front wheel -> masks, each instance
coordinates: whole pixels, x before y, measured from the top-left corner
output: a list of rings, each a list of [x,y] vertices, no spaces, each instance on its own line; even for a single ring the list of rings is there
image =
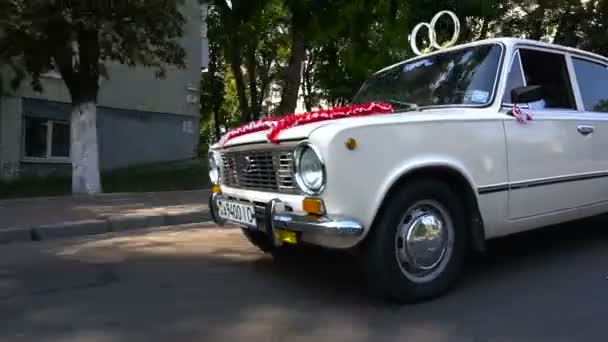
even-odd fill
[[[251,230],[246,228],[242,228],[243,235],[246,237],[249,242],[265,253],[271,253],[275,247],[274,246],[271,239],[265,233],[261,231]]]
[[[254,231],[243,228],[242,231],[245,236],[248,240],[251,243],[263,252],[271,255],[273,259],[276,263],[290,263],[298,259],[298,254],[300,250],[299,246],[284,245],[280,246],[275,246],[269,236],[263,232],[259,231]]]
[[[406,184],[392,195],[380,212],[367,240],[364,244],[362,256],[365,270],[371,285],[377,289],[380,294],[402,303],[414,302],[438,296],[449,289],[456,281],[461,272],[464,261],[468,236],[466,226],[466,212],[461,200],[445,183],[434,180],[418,180]]]

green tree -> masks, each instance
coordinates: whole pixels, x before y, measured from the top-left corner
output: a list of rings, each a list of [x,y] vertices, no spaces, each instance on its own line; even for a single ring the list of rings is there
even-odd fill
[[[235,79],[241,114],[241,122],[247,122],[259,118],[262,114],[264,100],[268,94],[273,78],[272,74],[281,62],[281,51],[283,51],[285,26],[284,21],[285,17],[283,3],[279,0],[236,0],[231,2],[231,6],[224,0],[216,0],[211,3],[219,13],[221,29],[218,33],[218,38],[224,48],[224,53]]]
[[[357,1],[345,1],[339,8],[340,12],[333,12],[331,16],[324,19],[322,27],[326,28],[328,33],[315,42],[315,46],[309,50],[310,60],[316,64],[307,66],[305,70],[306,79],[305,86],[305,102],[309,102],[309,106],[313,105],[318,100],[330,106],[342,105],[350,101],[365,79],[373,72],[385,66],[407,57],[410,53],[407,49],[407,25],[410,14],[410,9],[407,2],[387,0],[373,1],[359,0]],[[314,88],[318,90],[313,93],[314,98],[308,96]]]
[[[198,145],[205,146],[211,141],[218,139],[220,132],[220,126],[223,120],[221,111],[224,103],[225,93],[224,88],[226,68],[222,48],[218,39],[220,24],[219,14],[215,7],[211,7],[208,12],[207,17],[209,49],[209,62],[208,69],[202,73],[200,88],[201,90],[200,99],[201,127],[205,132],[203,139]]]
[[[580,30],[582,34],[582,39],[579,40],[580,46],[585,49],[608,57],[608,44],[606,44],[606,37],[608,37],[608,0],[590,0],[584,5],[584,10],[587,15],[582,22]]]
[[[280,114],[293,112],[300,97],[308,110],[321,106],[333,106],[347,104],[370,74],[385,66],[413,57],[408,40],[408,34],[417,23],[430,21],[437,12],[447,9],[455,12],[461,20],[462,30],[458,44],[496,36],[514,36],[554,42],[582,48],[599,53],[608,54],[604,39],[608,34],[608,0],[591,0],[584,2],[577,0],[460,0],[413,0],[409,1],[389,0],[239,0],[234,0],[232,9],[226,12],[233,19],[234,29],[227,29],[225,20],[222,26],[226,56],[236,56],[236,63],[230,58],[241,105],[242,123],[271,111]],[[280,106],[275,109],[269,109],[259,104],[268,102],[269,86],[280,94]],[[438,23],[439,40],[444,41],[450,38],[452,24],[446,18]],[[424,35],[420,35],[420,44],[426,46]],[[243,81],[239,81],[239,72]]]
[[[608,99],[605,99],[600,101],[594,106],[593,110],[599,112],[608,112]]]
[[[283,0],[287,11],[287,16],[289,39],[288,47],[289,51],[288,65],[278,81],[281,88],[281,102],[277,110],[277,114],[293,113],[296,108],[299,98],[299,89],[303,90],[302,97],[307,108],[309,110],[319,102],[322,97],[315,84],[317,80],[315,70],[317,63],[325,62],[322,58],[326,45],[339,44],[335,39],[345,32],[345,27],[351,24],[350,20],[352,9],[361,6],[360,1],[332,0]]]
[[[96,107],[100,76],[107,76],[105,64],[112,61],[132,66],[140,65],[156,69],[157,77],[164,77],[167,65],[184,66],[185,53],[178,40],[182,35],[185,20],[179,9],[182,0],[112,1],[52,1],[2,0],[0,7],[0,59],[14,62],[17,82],[27,74],[31,77],[32,86],[35,90],[42,91],[40,76],[54,66],[58,69],[70,93],[73,108],[71,118],[71,155],[73,167],[73,193],[94,193],[101,192],[96,122]]]
[[[209,67],[202,74],[200,86],[200,124],[199,155],[204,156],[207,152],[208,146],[218,140],[225,128],[236,126],[241,120],[241,115],[237,91],[236,80],[226,59],[226,49],[222,46],[224,29],[221,23],[220,14],[217,7],[213,6],[208,11],[207,20],[209,47]]]

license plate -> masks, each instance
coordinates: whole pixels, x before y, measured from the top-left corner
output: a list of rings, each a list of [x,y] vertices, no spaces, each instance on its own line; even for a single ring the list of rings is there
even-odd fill
[[[219,217],[230,222],[242,224],[251,227],[256,227],[257,225],[255,213],[255,209],[253,205],[240,203],[231,201],[221,200],[218,199],[216,203]]]

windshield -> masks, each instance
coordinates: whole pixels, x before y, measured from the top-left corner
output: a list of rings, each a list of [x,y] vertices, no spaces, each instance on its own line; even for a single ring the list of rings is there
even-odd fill
[[[398,65],[373,75],[362,87],[354,99],[354,104],[361,104],[373,101],[391,103],[398,109],[410,109],[426,106],[459,105],[486,105],[492,100],[494,87],[502,50],[500,45],[494,44],[487,44],[438,54]]]

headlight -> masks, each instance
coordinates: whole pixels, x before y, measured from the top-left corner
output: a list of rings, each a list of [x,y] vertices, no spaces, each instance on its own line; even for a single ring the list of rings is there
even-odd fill
[[[210,179],[213,184],[219,185],[221,173],[221,158],[218,152],[211,151],[208,156],[209,176]]]
[[[294,157],[295,159],[295,175],[296,181],[301,190],[311,195],[316,195],[322,192],[325,186],[326,176],[324,163],[320,154],[316,148],[309,144],[302,144],[296,149]]]

